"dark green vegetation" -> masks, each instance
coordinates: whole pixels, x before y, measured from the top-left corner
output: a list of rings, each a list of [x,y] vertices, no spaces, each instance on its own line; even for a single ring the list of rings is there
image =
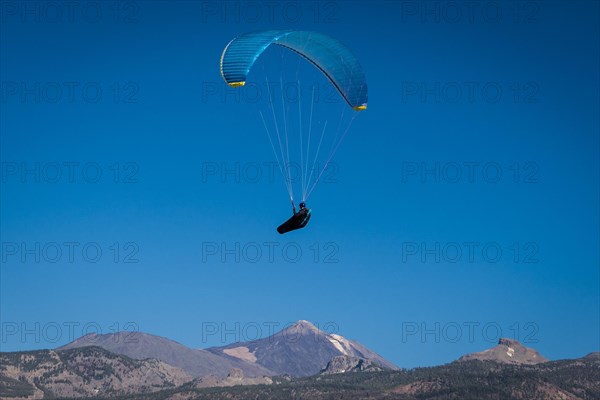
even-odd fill
[[[24,397],[33,395],[34,391],[34,387],[30,384],[19,380],[4,376],[0,375],[0,394],[1,398],[7,398]]]
[[[316,400],[325,399],[462,399],[466,400],[499,399],[525,399],[529,400],[568,399],[600,399],[600,361],[597,355],[574,360],[565,360],[524,366],[501,364],[490,361],[471,361],[405,371],[391,371],[350,373],[295,379],[278,378],[275,385],[243,386],[225,388],[191,389],[187,384],[179,388],[133,398],[162,400],[177,398],[204,400],[225,399],[229,400],[256,399],[312,399]]]
[[[30,396],[39,396],[43,394],[44,398],[74,397],[91,397],[100,393],[105,396],[115,396],[136,393],[144,393],[177,387],[191,378],[181,371],[156,360],[135,360],[125,356],[112,353],[100,347],[85,347],[61,351],[44,350],[8,353],[0,353],[0,399],[23,398]]]
[[[0,353],[0,370],[19,363],[22,373],[32,372],[31,382],[0,374],[0,399],[31,396],[35,390],[42,391],[45,398],[90,398],[95,395],[90,388],[103,387],[102,382],[123,382],[125,387],[112,386],[103,390],[103,398],[112,399],[188,400],[220,399],[235,400],[258,399],[262,400],[293,399],[319,400],[330,399],[401,399],[405,400],[448,399],[483,400],[487,399],[552,400],[600,400],[600,356],[596,352],[580,359],[555,361],[532,365],[519,365],[477,360],[458,362],[435,367],[406,370],[390,370],[371,372],[355,372],[297,378],[282,376],[275,377],[273,385],[266,385],[199,388],[191,381],[186,382],[176,377],[168,379],[166,375],[159,375],[159,381],[140,383],[150,379],[154,367],[151,360],[133,360],[96,347],[90,347],[57,352],[43,351],[13,353]],[[62,394],[48,390],[49,386],[62,390]]]

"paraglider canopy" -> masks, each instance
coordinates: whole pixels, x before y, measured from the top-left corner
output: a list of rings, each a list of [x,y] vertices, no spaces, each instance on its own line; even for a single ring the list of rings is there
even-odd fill
[[[291,50],[302,56],[323,72],[345,100],[354,110],[361,111],[367,109],[367,87],[364,73],[358,61],[348,48],[335,39],[320,33],[309,31],[277,30],[270,30],[245,34],[234,39],[225,47],[220,60],[220,68],[223,79],[233,88],[245,85],[247,75],[257,59],[272,43]]]

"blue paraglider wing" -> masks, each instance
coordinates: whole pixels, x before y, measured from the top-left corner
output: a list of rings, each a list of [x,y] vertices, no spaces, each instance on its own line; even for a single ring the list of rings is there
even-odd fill
[[[348,48],[335,39],[323,34],[307,31],[271,30],[245,34],[232,40],[225,48],[221,57],[220,66],[222,78],[231,86],[241,86],[245,84],[247,76],[253,64],[266,48],[272,44],[277,44],[293,51],[305,58],[318,68],[331,82],[350,106],[358,111],[367,109],[367,86],[364,72],[358,61]]]

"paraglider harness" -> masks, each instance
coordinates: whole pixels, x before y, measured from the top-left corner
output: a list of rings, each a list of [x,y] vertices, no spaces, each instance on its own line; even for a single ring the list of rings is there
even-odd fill
[[[305,227],[309,221],[311,217],[311,210],[307,208],[304,202],[300,202],[300,210],[296,213],[296,207],[292,199],[293,216],[277,228],[278,233],[282,234]]]

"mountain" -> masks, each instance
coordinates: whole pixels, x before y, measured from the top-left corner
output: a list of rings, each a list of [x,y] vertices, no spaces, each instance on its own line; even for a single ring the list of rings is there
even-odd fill
[[[162,337],[140,332],[119,332],[117,333],[99,335],[91,334],[84,336],[58,349],[63,350],[93,345],[103,348],[111,352],[127,356],[134,359],[141,360],[149,358],[157,359],[176,367],[180,368],[193,377],[212,375],[224,379],[232,369],[241,369],[248,377],[258,377],[274,375],[274,373],[259,365],[247,362],[239,358],[216,354],[205,350],[189,348],[175,341]]]
[[[549,361],[534,349],[526,347],[519,343],[518,341],[504,338],[500,338],[498,344],[494,347],[480,352],[468,354],[461,357],[456,361],[460,362],[474,360],[487,360],[501,363],[518,364],[536,364]]]
[[[358,343],[336,334],[329,334],[320,330],[311,323],[305,320],[301,320],[269,337],[252,341],[232,344],[227,346],[210,348],[206,350],[220,356],[225,355],[256,364],[276,373],[300,377],[314,375],[324,369],[332,358],[342,355],[364,359],[389,369],[397,369],[397,367],[377,354]]]
[[[526,348],[514,341],[501,339],[499,345],[487,352],[476,353],[446,365],[408,370],[386,369],[378,359],[345,354],[335,356],[326,363],[321,373],[308,377],[275,376],[246,377],[241,369],[232,369],[224,378],[210,374],[194,379],[182,370],[155,359],[136,360],[95,346],[7,353],[0,353],[0,399],[70,398],[83,397],[155,400],[278,399],[301,399],[322,400],[334,398],[359,399],[439,400],[448,398],[485,400],[489,399],[600,400],[600,353],[594,352],[578,359],[538,362],[542,356],[534,350]],[[321,343],[327,341],[339,352],[373,354],[361,346],[338,335],[328,335],[306,321],[300,321],[269,338],[246,343],[211,349],[224,353],[223,357],[256,357],[255,364],[262,359],[276,364],[277,358],[288,359],[295,368],[307,368],[311,365],[299,352],[304,351],[319,355],[332,353],[329,345]],[[495,350],[500,349],[512,353],[511,362],[499,361],[504,359]],[[150,340],[153,344],[156,337],[148,334],[142,341]],[[160,337],[176,347],[181,345]],[[466,358],[484,355],[484,359]],[[271,338],[267,346],[263,341]]]
[[[383,371],[385,368],[371,361],[356,357],[353,357],[345,355],[337,356],[330,360],[325,368],[321,372],[322,375],[335,374],[350,372],[361,372],[370,371],[368,372]]]
[[[140,332],[123,332],[100,335],[90,334],[76,340],[58,349],[63,350],[83,347],[92,345],[139,360],[153,358],[182,369],[194,378],[212,376],[219,379],[225,379],[233,369],[241,370],[245,379],[286,374],[293,376],[307,376],[319,373],[332,358],[340,355],[363,359],[385,368],[396,369],[394,365],[362,345],[336,334],[329,334],[320,330],[308,321],[301,320],[267,338],[204,349],[192,349],[169,339]]]
[[[356,400],[368,399],[377,400],[433,400],[454,399],[477,400],[600,400],[600,358],[587,356],[578,359],[554,361],[536,364],[514,364],[475,360],[456,362],[440,366],[407,370],[388,370],[376,372],[321,374],[306,378],[273,378],[275,385],[238,386],[219,388],[194,389],[188,384],[176,389],[131,398],[141,400],[243,400],[249,399],[282,400],[292,399],[305,400],[326,400],[333,399]]]
[[[33,398],[111,396],[149,393],[179,386],[191,380],[190,376],[180,369],[156,360],[134,360],[128,357],[111,353],[99,347],[88,347],[84,348],[59,351],[47,350],[7,353],[0,353],[0,398]]]

